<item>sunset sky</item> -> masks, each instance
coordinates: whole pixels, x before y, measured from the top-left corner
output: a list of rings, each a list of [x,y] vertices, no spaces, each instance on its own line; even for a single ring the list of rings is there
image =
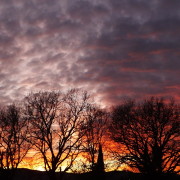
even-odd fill
[[[0,0],[0,104],[5,104],[22,98],[31,91],[48,90],[59,90],[73,88],[81,88],[95,94],[96,98],[105,105],[112,105],[120,103],[124,97],[129,97],[139,99],[154,95],[161,96],[174,96],[179,103],[180,101],[180,12],[180,0],[10,0]]]

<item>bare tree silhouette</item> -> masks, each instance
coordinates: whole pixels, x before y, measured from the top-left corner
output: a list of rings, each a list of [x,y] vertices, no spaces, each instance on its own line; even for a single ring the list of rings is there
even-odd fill
[[[14,104],[12,104],[0,110],[0,168],[1,170],[5,169],[7,171],[4,171],[6,174],[6,179],[11,179],[16,170],[23,159],[26,155],[31,146],[26,141],[28,129],[27,122],[22,113],[22,109],[18,107]]]
[[[93,105],[91,106],[90,106],[85,117],[86,121],[86,132],[83,137],[83,148],[85,152],[84,158],[86,159],[86,170],[97,171],[97,168],[99,172],[100,170],[104,172],[104,165],[102,166],[100,165],[104,164],[104,162],[99,163],[98,160],[99,153],[103,156],[102,150],[102,147],[104,139],[103,138],[105,137],[108,126],[107,127],[108,119],[108,113],[103,110],[102,110],[94,105]],[[101,160],[103,161],[103,157],[102,156]],[[89,163],[89,168],[88,166]]]
[[[82,140],[84,123],[84,113],[89,105],[88,101],[90,96],[85,92],[74,89],[64,94],[59,92],[39,92],[34,94],[30,94],[26,99],[26,106],[30,121],[32,131],[30,140],[40,154],[44,161],[44,165],[45,169],[48,173],[50,180],[56,180],[56,171],[64,172],[70,169],[79,153]]]
[[[178,168],[180,160],[180,146],[179,142],[180,130],[180,125],[179,121],[180,113],[180,109],[179,105],[175,104],[173,100],[167,102],[162,98],[157,98],[153,97],[147,100],[146,100],[139,104],[137,104],[133,101],[128,101],[121,105],[114,108],[112,114],[112,124],[110,129],[112,135],[112,139],[121,144],[126,148],[126,151],[118,157],[122,163],[127,163],[129,166],[137,168],[141,172],[149,174],[156,175],[163,173],[167,173],[178,172]]]

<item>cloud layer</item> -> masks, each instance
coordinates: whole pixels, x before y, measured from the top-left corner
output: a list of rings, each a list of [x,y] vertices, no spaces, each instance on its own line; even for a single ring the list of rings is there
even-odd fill
[[[0,104],[11,102],[16,99],[21,99],[31,91],[46,90],[52,90],[80,87],[95,94],[99,101],[107,105],[117,104],[125,97],[129,97],[141,99],[151,95],[170,96],[174,96],[180,103],[180,83],[179,79],[180,73],[180,13],[179,9],[180,5],[180,0],[153,0],[149,1],[139,0],[42,0],[44,1],[34,0],[27,1],[21,0],[17,0],[11,1],[1,0],[0,7]]]

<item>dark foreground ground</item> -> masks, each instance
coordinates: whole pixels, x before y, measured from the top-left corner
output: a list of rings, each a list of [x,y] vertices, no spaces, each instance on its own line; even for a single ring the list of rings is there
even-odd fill
[[[146,176],[142,174],[138,173],[134,173],[125,171],[114,171],[110,172],[107,172],[102,176],[95,175],[91,173],[87,173],[79,174],[68,173],[64,174],[63,179],[64,180],[155,180],[159,179],[166,180],[180,180],[180,175],[170,174],[169,175],[167,174],[160,177],[154,177]],[[18,169],[16,173],[13,177],[13,180],[49,180],[46,173],[44,172],[26,169]],[[0,180],[7,180],[7,179],[6,175],[2,175],[1,171],[0,174]],[[57,173],[57,178],[59,175],[59,173]]]

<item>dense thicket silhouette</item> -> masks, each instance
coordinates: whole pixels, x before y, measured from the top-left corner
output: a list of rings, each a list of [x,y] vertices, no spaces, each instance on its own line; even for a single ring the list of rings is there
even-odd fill
[[[178,172],[178,168],[180,161],[180,146],[179,142],[180,128],[180,109],[179,105],[175,104],[173,100],[167,102],[162,98],[157,98],[153,97],[147,100],[146,100],[141,103],[137,104],[133,101],[128,101],[121,105],[114,108],[112,114],[112,125],[110,129],[112,134],[112,139],[120,143],[125,150],[118,158],[123,163],[127,163],[129,166],[137,168],[140,172],[155,175],[163,173],[167,173]]]
[[[5,107],[0,110],[0,162],[1,176],[4,172],[7,180],[8,179],[12,178],[13,174],[20,164],[30,148],[30,144],[27,143],[26,138],[27,140],[28,125],[26,120],[23,116],[22,113],[22,109],[13,104],[6,107]],[[12,170],[10,171],[6,171],[8,170]]]
[[[89,105],[88,101],[89,97],[87,93],[73,89],[64,94],[59,92],[40,92],[29,95],[26,99],[26,103],[27,113],[29,117],[30,123],[30,128],[32,129],[31,136],[30,140],[35,147],[36,151],[40,153],[43,160],[45,169],[48,173],[50,179],[55,180],[56,176],[55,172],[58,171],[64,172],[70,169],[79,153],[82,142],[82,138],[84,131],[85,124],[84,118],[84,114]]]

